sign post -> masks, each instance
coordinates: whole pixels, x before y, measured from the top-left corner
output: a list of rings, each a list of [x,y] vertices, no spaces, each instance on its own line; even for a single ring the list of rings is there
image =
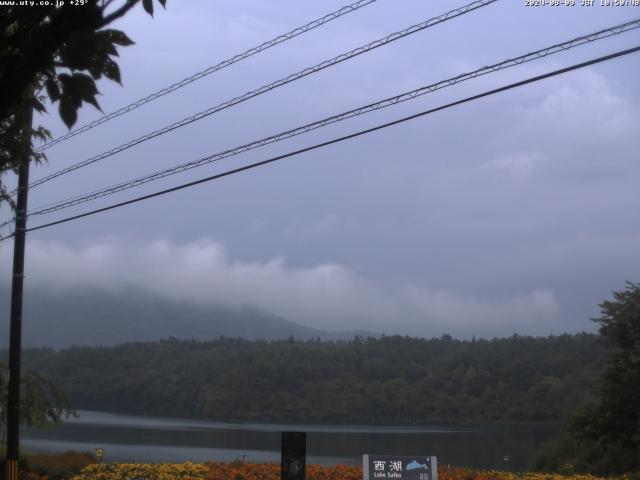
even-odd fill
[[[305,480],[306,456],[306,432],[281,432],[281,480]]]
[[[363,457],[363,480],[438,480],[437,463],[437,458],[434,456],[410,456],[388,455],[371,455],[365,454]]]

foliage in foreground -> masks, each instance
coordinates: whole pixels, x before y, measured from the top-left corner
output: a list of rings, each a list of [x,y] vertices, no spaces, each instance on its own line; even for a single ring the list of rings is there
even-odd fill
[[[49,131],[41,127],[32,129],[27,109],[45,113],[44,96],[39,93],[45,88],[50,103],[58,102],[60,116],[69,129],[76,123],[78,110],[84,102],[99,107],[96,97],[99,93],[95,82],[103,77],[120,82],[120,71],[115,59],[118,55],[117,47],[134,43],[122,31],[104,28],[132,9],[141,0],[94,1],[72,2],[33,2],[28,8],[17,2],[4,2],[0,12],[0,118],[0,203],[5,200],[13,207],[14,203],[1,176],[9,170],[16,170],[20,162],[45,159],[43,153],[34,148],[32,139],[44,141],[49,138]],[[142,0],[143,7],[149,14],[153,14],[153,0]],[[157,0],[164,7],[166,0]]]
[[[94,455],[88,452],[69,451],[61,454],[53,454],[41,453],[30,455],[26,458],[26,469],[34,475],[40,476],[44,476],[49,480],[68,479],[81,471],[88,466],[95,463],[96,459]]]
[[[598,401],[588,406],[572,419],[567,432],[552,444],[546,446],[538,462],[538,468],[557,471],[560,466],[569,464],[574,470],[601,474],[640,471],[640,284],[628,283],[624,291],[614,292],[614,300],[600,304],[602,316],[594,320],[600,324],[599,332],[607,347],[606,368],[602,377]]]
[[[92,453],[69,451],[61,454],[38,454],[28,455],[20,462],[21,480],[129,480],[135,478],[159,480],[187,479],[196,480],[280,480],[280,465],[275,463],[247,463],[233,462],[229,463],[217,462],[195,463],[191,462],[150,464],[140,463],[97,463]],[[438,471],[439,480],[605,480],[605,477],[551,473],[519,473],[499,471],[485,471],[454,467],[440,467]],[[346,465],[326,466],[314,465],[307,465],[306,476],[307,480],[362,480],[362,469],[360,465]],[[611,477],[606,480],[640,480],[640,473]]]
[[[179,464],[95,464],[87,467],[71,480],[127,480],[133,478],[140,478],[161,480],[178,479],[209,480],[280,480],[280,464],[250,464],[210,462],[202,464],[188,462]],[[492,471],[479,471],[461,468],[439,468],[438,475],[439,480],[598,480],[602,478],[589,475],[579,475],[565,476],[557,474],[519,473]],[[362,468],[357,465],[339,465],[331,467],[316,465],[308,465],[306,473],[307,480],[362,480]],[[637,480],[637,476],[622,476],[617,478],[621,480]]]
[[[75,414],[67,398],[55,384],[48,378],[32,370],[26,369],[21,372],[21,380],[20,423],[29,426],[44,426],[51,423],[58,423],[63,419]],[[0,363],[0,428],[3,432],[7,418],[8,386],[8,368],[4,363]]]
[[[23,455],[19,462],[19,468],[22,480],[64,480],[78,474],[86,467],[96,462],[95,456],[88,452],[67,451],[67,452],[55,454],[41,453]],[[5,478],[1,475],[5,473],[4,445],[0,445],[0,478]]]

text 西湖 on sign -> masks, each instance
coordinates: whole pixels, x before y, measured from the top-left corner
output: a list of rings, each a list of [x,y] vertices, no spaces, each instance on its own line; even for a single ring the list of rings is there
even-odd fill
[[[437,460],[435,456],[409,456],[387,455],[371,455],[365,454],[363,457],[363,480],[437,480]]]

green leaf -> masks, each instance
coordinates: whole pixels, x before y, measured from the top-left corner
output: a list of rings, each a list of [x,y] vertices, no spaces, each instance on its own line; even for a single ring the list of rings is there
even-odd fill
[[[85,74],[74,73],[72,79],[74,83],[75,89],[78,93],[82,100],[93,105],[96,108],[101,111],[102,111],[95,97],[95,95],[99,93],[96,87],[95,83],[92,78]]]
[[[116,48],[112,42],[108,39],[105,39],[104,43],[101,45],[101,49],[109,55],[118,56],[119,56],[118,52]]]
[[[32,105],[35,110],[40,113],[46,112],[46,109],[42,102],[36,98],[33,98],[32,101]]]
[[[162,6],[164,9],[166,6],[166,0],[158,0],[159,2]]]
[[[97,43],[97,35],[93,33],[83,32],[73,32],[66,44],[60,51],[59,55],[62,62],[67,67],[71,69],[80,70],[86,69],[95,54],[99,51],[99,47]]]
[[[32,137],[41,141],[44,142],[52,138],[51,134],[49,130],[41,126],[40,126],[36,129],[32,129]]]
[[[74,73],[72,77],[72,81],[73,81],[82,98],[86,96],[94,95],[98,93],[95,83],[91,77],[85,74],[78,73]]]
[[[60,99],[60,89],[56,81],[52,79],[47,79],[45,83],[45,87],[48,95],[52,103]]]
[[[95,50],[94,54],[99,56],[104,57],[109,55],[118,56],[118,53],[116,47],[111,39],[111,35],[109,31],[105,30],[106,31],[99,31],[95,33]]]
[[[68,99],[63,97],[60,102],[59,111],[60,116],[65,124],[70,130],[77,120],[77,110]]]
[[[79,90],[78,86],[73,77],[65,73],[58,75],[62,88],[61,102],[65,102],[72,106],[76,109],[80,107],[82,102],[82,96]]]
[[[102,65],[95,59],[88,65],[87,69],[93,78],[97,80],[101,78],[102,76]]]
[[[153,16],[153,0],[142,0],[143,7],[148,14],[152,16]]]
[[[110,59],[106,59],[103,65],[102,71],[106,77],[112,80],[116,81],[121,84],[121,80],[120,71],[118,65]]]
[[[89,103],[95,107],[97,109],[102,112],[102,110],[94,95],[82,99],[86,102]]]
[[[115,44],[125,46],[133,45],[134,43],[125,33],[119,30],[104,30],[107,34],[110,41]]]

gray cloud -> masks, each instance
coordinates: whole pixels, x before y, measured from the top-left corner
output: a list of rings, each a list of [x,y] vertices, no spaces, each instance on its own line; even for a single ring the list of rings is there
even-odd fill
[[[44,289],[58,293],[89,288],[116,290],[131,287],[143,288],[171,299],[192,301],[200,304],[215,303],[257,306],[307,326],[333,330],[363,329],[371,331],[429,336],[450,333],[466,336],[477,335],[489,336],[498,334],[507,323],[514,332],[537,334],[550,332],[558,312],[555,295],[549,290],[535,290],[499,300],[489,301],[416,285],[406,285],[388,289],[342,265],[324,264],[306,268],[295,268],[288,265],[284,258],[275,258],[260,262],[245,262],[232,259],[221,244],[205,239],[185,244],[176,244],[166,240],[127,242],[111,239],[76,250],[60,244],[32,240],[29,244],[27,292]],[[2,263],[9,263],[9,248],[2,249]]]
[[[114,289],[122,280],[197,301],[223,296],[233,303],[253,303],[295,320],[322,328],[365,328],[431,335],[447,332],[462,335],[562,332],[594,328],[587,319],[597,314],[597,304],[640,272],[638,210],[640,97],[636,86],[637,58],[628,57],[430,116],[389,130],[166,197],[39,232],[29,248],[28,281],[68,288],[83,281]],[[238,144],[627,20],[630,9],[592,8],[529,9],[509,0],[409,38],[251,101],[30,192],[33,207],[234,146]],[[338,0],[327,3],[240,1],[228,3],[197,0],[173,4],[151,20],[142,11],[126,17],[121,25],[138,44],[123,50],[121,60],[125,88],[104,82],[102,103],[106,112],[344,4]],[[452,8],[448,0],[396,2],[385,0],[174,94],[50,151],[50,165],[33,169],[35,178],[378,37]],[[135,190],[142,194],[374,125],[507,83],[629,46],[631,33],[435,93],[408,103]],[[44,120],[57,134],[64,129],[53,114]],[[96,207],[134,195],[130,193],[90,205]],[[81,122],[100,114],[85,108]],[[32,225],[60,217],[31,218]]]

